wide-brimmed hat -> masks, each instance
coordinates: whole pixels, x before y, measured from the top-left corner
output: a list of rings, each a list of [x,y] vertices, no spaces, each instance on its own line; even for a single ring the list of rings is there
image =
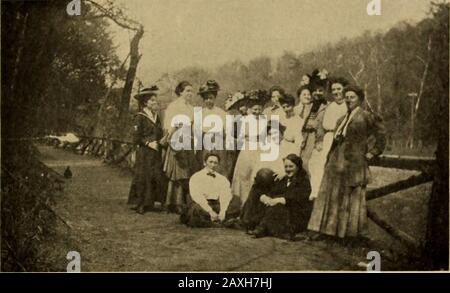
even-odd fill
[[[214,80],[208,80],[206,83],[201,86],[200,87],[198,93],[199,95],[203,95],[207,93],[212,93],[210,92],[217,93],[220,89],[220,87],[218,83]]]
[[[322,87],[327,88],[328,82],[328,71],[325,69],[320,70],[316,69],[315,69],[311,75],[310,85],[313,91],[317,88],[320,87]]]
[[[157,94],[157,92],[159,89],[156,85],[152,85],[152,86],[145,88],[141,89],[134,97],[136,100],[141,101],[144,99],[147,99],[152,96]]]
[[[225,101],[225,110],[227,111],[231,109],[233,107],[237,107],[246,102],[247,100],[247,98],[244,93],[240,92],[237,92],[233,94],[231,96],[231,93]]]
[[[253,91],[249,91],[246,96],[247,96],[248,100],[249,107],[251,107],[255,105],[259,105],[263,106],[267,103],[270,98],[269,95],[266,90],[251,90]]]

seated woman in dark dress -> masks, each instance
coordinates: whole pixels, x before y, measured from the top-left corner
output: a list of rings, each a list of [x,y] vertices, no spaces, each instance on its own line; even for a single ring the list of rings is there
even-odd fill
[[[306,230],[312,208],[312,203],[309,199],[311,188],[309,179],[306,172],[302,167],[302,161],[300,157],[294,154],[290,154],[283,160],[286,176],[282,179],[276,182],[273,178],[273,171],[264,168],[258,171],[247,201],[243,208],[241,219],[243,226],[247,229],[248,233],[258,238],[266,236],[273,236],[288,239],[293,239],[295,234]]]

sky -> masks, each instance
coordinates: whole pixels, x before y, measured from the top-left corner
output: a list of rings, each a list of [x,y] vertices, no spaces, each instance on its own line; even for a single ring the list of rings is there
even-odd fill
[[[263,55],[273,57],[282,55],[284,51],[299,53],[310,51],[327,42],[334,43],[344,37],[351,38],[362,34],[365,30],[378,31],[386,30],[403,20],[414,23],[427,16],[430,0],[381,0],[381,16],[368,16],[366,10],[367,4],[372,0],[117,0],[117,4],[125,9],[127,15],[143,24],[145,32],[140,44],[141,58],[137,75],[142,80],[150,82],[158,79],[162,73],[175,71],[188,66],[196,65],[208,68],[212,68],[230,61],[239,60],[246,62],[253,58]],[[123,61],[128,52],[132,34],[112,24],[113,38],[118,48],[118,54]]]

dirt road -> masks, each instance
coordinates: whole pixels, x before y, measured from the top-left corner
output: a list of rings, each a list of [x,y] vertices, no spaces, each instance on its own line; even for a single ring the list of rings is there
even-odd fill
[[[87,156],[81,156],[67,151],[45,146],[39,146],[42,161],[50,167],[62,174],[66,166],[70,166],[74,177],[67,181],[64,193],[57,203],[57,211],[71,227],[72,238],[76,240],[77,248],[81,255],[81,271],[273,271],[324,270],[365,270],[357,266],[358,262],[365,261],[367,251],[342,246],[332,242],[321,241],[317,242],[298,241],[294,242],[273,238],[253,239],[242,231],[221,228],[199,229],[188,228],[180,224],[178,216],[162,212],[138,215],[126,205],[131,179],[131,175],[119,169],[104,164],[98,159]],[[392,261],[383,260],[382,269],[392,268]]]

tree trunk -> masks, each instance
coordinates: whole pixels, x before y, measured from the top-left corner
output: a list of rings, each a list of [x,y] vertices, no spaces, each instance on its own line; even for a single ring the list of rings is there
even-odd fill
[[[440,123],[439,124],[439,136],[438,145],[436,153],[436,170],[430,198],[429,202],[427,224],[427,230],[424,254],[428,268],[432,270],[449,269],[449,175],[448,124],[448,96],[442,99]]]
[[[122,119],[128,113],[130,98],[137,69],[138,64],[141,56],[139,54],[139,42],[143,35],[144,31],[142,25],[134,36],[130,44],[130,64],[121,98],[120,119]]]

